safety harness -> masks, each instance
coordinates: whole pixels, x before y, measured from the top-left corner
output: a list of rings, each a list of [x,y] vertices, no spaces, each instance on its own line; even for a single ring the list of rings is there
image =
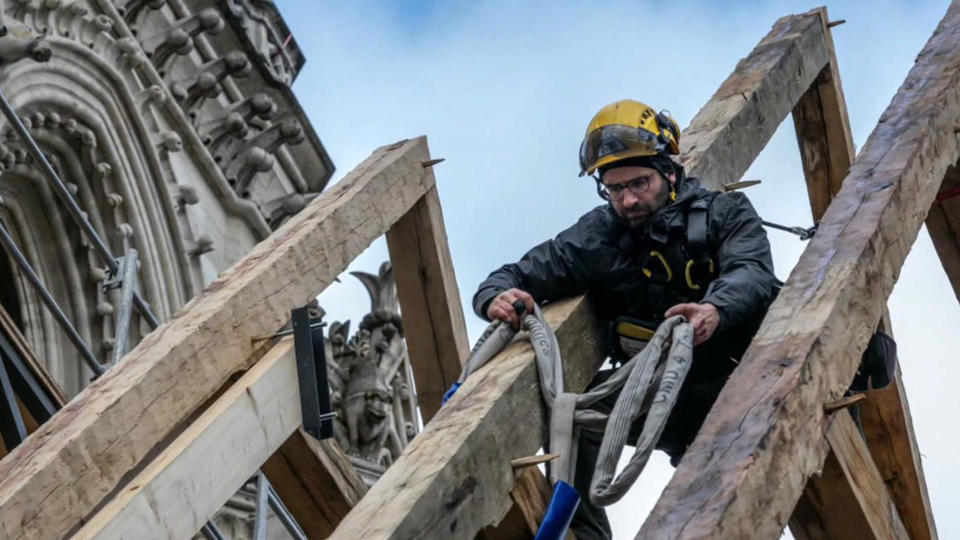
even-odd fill
[[[594,504],[605,506],[618,501],[634,482],[647,462],[664,428],[692,362],[693,328],[682,316],[671,317],[658,327],[646,346],[601,384],[581,395],[564,391],[562,362],[556,337],[544,319],[539,307],[535,306],[534,312],[523,315],[522,321],[536,354],[541,393],[550,413],[550,435],[548,449],[561,455],[550,467],[550,478],[555,487],[551,509],[562,503],[564,510],[548,512],[537,539],[556,538],[565,531],[580,499],[570,502],[577,493],[569,486],[573,483],[579,428],[604,433],[588,496]],[[507,345],[517,333],[509,324],[497,320],[488,327],[474,347],[459,379],[443,397],[445,404],[470,374],[484,365]],[[627,441],[630,426],[644,413],[646,418],[634,452],[626,468],[614,478],[616,467]],[[593,404],[619,391],[618,400],[609,415],[590,408]],[[670,351],[664,355],[664,346],[670,337]]]
[[[641,254],[641,271],[649,281],[647,288],[650,296],[644,304],[649,313],[644,316],[620,316],[615,319],[612,326],[614,350],[610,352],[615,359],[628,359],[640,352],[652,336],[661,319],[658,314],[676,304],[699,301],[705,295],[707,286],[716,274],[716,267],[709,248],[709,207],[714,197],[696,199],[686,209],[686,225],[683,238],[669,238],[664,246],[647,250]]]

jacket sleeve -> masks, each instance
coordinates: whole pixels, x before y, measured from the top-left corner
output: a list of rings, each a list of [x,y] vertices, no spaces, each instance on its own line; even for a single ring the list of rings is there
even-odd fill
[[[717,195],[711,209],[711,228],[715,234],[715,257],[718,268],[718,277],[711,282],[702,301],[716,305],[720,315],[719,332],[743,322],[758,313],[765,311],[774,298],[780,284],[774,274],[770,246],[760,218],[745,195],[738,192]]]
[[[583,249],[587,225],[582,218],[577,224],[559,234],[556,238],[547,241],[531,249],[516,263],[507,264],[494,271],[479,286],[473,298],[473,308],[477,315],[484,319],[488,319],[486,313],[489,303],[500,293],[511,288],[518,288],[531,294],[537,303],[541,304],[582,294],[589,288],[589,265]]]

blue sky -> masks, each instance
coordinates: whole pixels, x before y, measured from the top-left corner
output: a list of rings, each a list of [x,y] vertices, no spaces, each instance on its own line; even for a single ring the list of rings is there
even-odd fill
[[[577,150],[586,124],[599,106],[628,96],[671,111],[684,127],[737,64],[783,15],[805,11],[819,4],[796,2],[341,2],[281,0],[278,4],[308,60],[294,88],[338,169],[335,179],[339,179],[380,145],[427,133],[433,156],[447,159],[435,169],[455,270],[466,309],[478,283],[492,270],[573,223],[579,215],[599,203],[590,182],[577,177]],[[960,472],[954,462],[960,438],[956,430],[943,429],[959,404],[952,382],[960,380],[955,351],[960,350],[960,310],[925,231],[921,232],[889,302],[933,508],[941,538],[960,537],[960,516],[950,511],[960,503]],[[847,20],[833,32],[855,143],[861,146],[947,8],[947,2],[828,2],[831,18]],[[746,192],[765,219],[791,225],[809,225],[811,221],[792,123],[787,119],[745,177],[764,181]],[[640,526],[639,514],[652,506],[672,471],[661,455],[653,460],[627,498],[610,510],[617,537],[631,537]],[[349,276],[320,297],[332,318],[358,320],[368,306],[362,287]],[[785,279],[805,245],[794,237],[774,230],[770,235],[778,277]],[[382,240],[361,256],[352,268],[373,271],[387,256]],[[468,313],[470,336],[478,336],[485,323]]]

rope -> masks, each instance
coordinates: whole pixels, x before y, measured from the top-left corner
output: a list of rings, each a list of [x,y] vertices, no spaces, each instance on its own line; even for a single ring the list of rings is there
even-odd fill
[[[522,321],[536,354],[541,393],[545,403],[551,412],[549,450],[560,454],[560,458],[549,467],[552,484],[561,481],[573,485],[579,429],[587,429],[604,433],[590,488],[589,498],[595,505],[605,506],[616,502],[627,492],[644,468],[664,428],[692,362],[693,328],[682,316],[672,317],[660,325],[647,345],[605,381],[586,393],[578,394],[564,392],[562,362],[556,337],[544,319],[539,307],[535,306],[534,312],[523,316]],[[471,374],[499,353],[515,336],[517,331],[503,321],[494,321],[485,331],[473,349],[460,377],[445,399]],[[627,441],[630,426],[643,414],[647,415],[633,454],[621,474],[615,477],[616,467]],[[597,402],[622,389],[609,416],[590,407]],[[662,351],[669,336],[670,348],[665,358]]]

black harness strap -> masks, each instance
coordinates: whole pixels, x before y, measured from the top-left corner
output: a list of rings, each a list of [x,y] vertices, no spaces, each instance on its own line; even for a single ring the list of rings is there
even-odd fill
[[[707,264],[710,260],[708,238],[708,212],[710,201],[707,197],[692,202],[687,212],[686,244],[688,255],[696,264]]]

